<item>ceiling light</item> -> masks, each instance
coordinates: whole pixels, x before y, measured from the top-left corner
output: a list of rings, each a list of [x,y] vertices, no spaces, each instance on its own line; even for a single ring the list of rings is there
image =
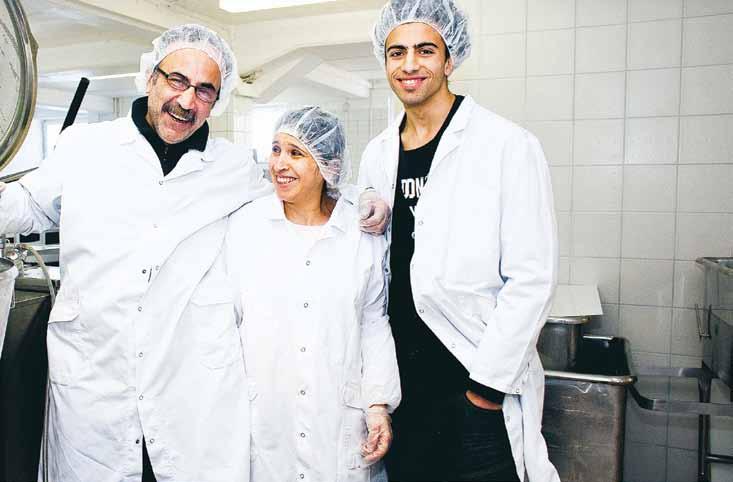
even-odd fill
[[[125,78],[136,77],[138,74],[138,72],[131,72],[133,73],[128,73],[108,75],[94,76],[88,77],[89,80],[108,80],[112,79]]]
[[[238,13],[289,7],[325,3],[329,3],[337,0],[219,0],[219,7],[227,12]]]

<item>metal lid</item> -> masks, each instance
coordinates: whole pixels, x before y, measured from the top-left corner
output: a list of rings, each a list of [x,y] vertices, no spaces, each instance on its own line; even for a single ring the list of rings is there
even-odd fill
[[[572,325],[578,325],[588,323],[590,319],[588,316],[571,316],[567,317],[551,317],[547,318],[547,323],[557,324]]]
[[[0,170],[9,163],[13,156],[19,149],[29,129],[35,105],[37,89],[37,75],[36,60],[37,45],[31,33],[26,16],[19,0],[6,0],[0,4],[0,78],[3,90],[3,96],[0,102]]]
[[[4,257],[0,257],[0,273],[3,273],[8,271],[15,267],[15,264],[9,259]]]

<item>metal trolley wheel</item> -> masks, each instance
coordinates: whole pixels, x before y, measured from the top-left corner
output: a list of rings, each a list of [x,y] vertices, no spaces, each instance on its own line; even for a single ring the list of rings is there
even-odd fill
[[[25,14],[19,0],[3,0],[4,11],[0,12],[0,16],[9,19],[9,25],[0,22],[0,51],[5,57],[18,62],[7,66],[10,75],[15,78],[19,86],[14,108],[10,106],[0,113],[0,169],[6,166],[19,149],[28,132],[35,107],[38,81],[36,62],[37,44],[32,34]],[[3,90],[8,89],[8,85],[4,83]],[[12,59],[13,49],[16,58]]]

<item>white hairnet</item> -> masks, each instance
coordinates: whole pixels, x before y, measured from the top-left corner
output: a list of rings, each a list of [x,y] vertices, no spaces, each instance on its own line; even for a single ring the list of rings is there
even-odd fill
[[[385,63],[385,44],[388,36],[396,27],[408,23],[424,23],[432,27],[441,35],[456,68],[471,54],[471,42],[468,31],[468,19],[452,0],[392,0],[383,7],[372,34],[374,53],[380,63]]]
[[[215,32],[203,26],[195,24],[184,24],[165,31],[153,41],[153,51],[142,54],[140,61],[140,71],[135,80],[137,88],[142,93],[146,92],[147,83],[156,66],[168,55],[178,50],[185,49],[196,49],[205,53],[218,65],[221,76],[221,84],[219,97],[211,111],[211,116],[218,116],[226,109],[231,94],[239,81],[237,63],[234,55],[228,44]]]
[[[292,136],[302,143],[316,162],[327,186],[327,192],[330,197],[338,198],[340,189],[350,174],[350,164],[347,160],[345,130],[338,117],[316,106],[309,106],[287,112],[281,117],[276,126],[275,133],[284,133]]]

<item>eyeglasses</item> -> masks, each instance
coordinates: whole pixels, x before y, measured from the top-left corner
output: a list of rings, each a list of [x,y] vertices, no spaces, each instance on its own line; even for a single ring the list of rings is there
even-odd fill
[[[187,90],[188,88],[193,87],[196,95],[201,101],[212,104],[219,99],[219,91],[209,84],[195,85],[191,84],[188,78],[176,72],[168,73],[156,66],[155,69],[157,71],[165,77],[168,84],[174,90],[182,92]]]

